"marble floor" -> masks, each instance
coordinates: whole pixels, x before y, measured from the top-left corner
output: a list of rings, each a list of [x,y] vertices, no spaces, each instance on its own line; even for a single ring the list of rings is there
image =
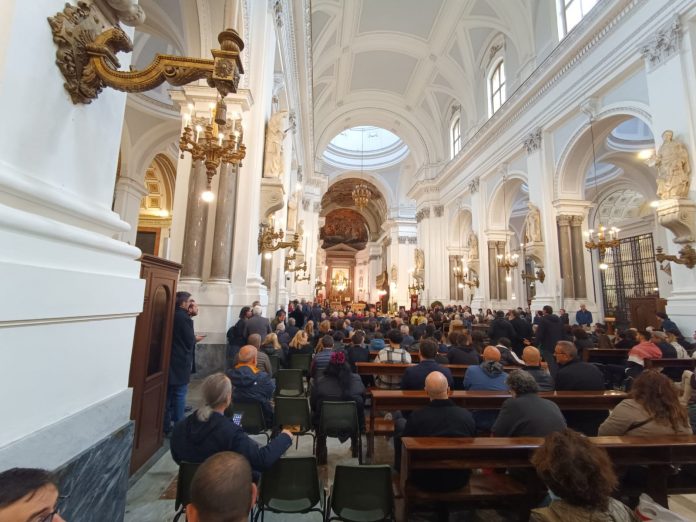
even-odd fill
[[[167,450],[130,488],[128,492],[125,522],[160,522],[171,521],[175,515],[172,484],[177,474],[178,467],[172,459],[170,454]],[[330,486],[336,465],[344,463],[357,464],[357,458],[351,458],[350,441],[340,444],[338,440],[329,438],[327,443],[328,449],[328,465],[319,467],[320,478],[325,486]],[[503,522],[512,518],[491,510],[480,510],[474,513],[456,512],[450,514],[449,522]],[[690,520],[696,521],[696,495],[680,495],[670,497],[670,509]],[[375,440],[375,463],[391,463],[393,456],[392,444],[382,437]],[[321,516],[316,513],[292,516],[267,513],[265,519],[270,522],[300,520],[310,522],[321,522]],[[293,447],[285,454],[290,455],[304,456],[312,454],[312,439],[308,436],[300,437],[299,448]],[[198,386],[195,382],[191,387],[187,401],[192,405],[196,405],[199,398]],[[423,521],[438,520],[435,514],[424,513],[411,517],[413,521]],[[260,442],[265,441],[265,437],[255,437]],[[397,503],[397,513],[401,510]]]

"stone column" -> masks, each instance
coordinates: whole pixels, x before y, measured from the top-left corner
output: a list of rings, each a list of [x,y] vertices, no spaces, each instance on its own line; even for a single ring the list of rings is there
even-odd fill
[[[131,245],[135,245],[139,218],[140,204],[142,199],[148,192],[145,187],[142,179],[139,180],[123,174],[117,178],[113,210],[119,214],[122,220],[128,223],[131,227],[129,231],[117,233],[117,238]]]
[[[238,166],[229,164],[221,167],[219,180],[213,241],[211,272],[210,281],[229,282],[230,278],[234,228],[235,218]]]
[[[186,218],[186,224],[182,262],[181,280],[202,281],[205,240],[209,204],[201,199],[201,194],[206,190],[207,182],[205,167],[201,161],[195,163],[189,186],[188,201],[188,210]]]
[[[583,216],[576,215],[571,217],[570,224],[570,237],[571,241],[574,294],[575,299],[585,299],[587,296],[587,288],[584,261],[584,244],[582,230]]]
[[[506,278],[508,274],[504,268],[497,266],[497,257],[493,260],[496,265],[497,272],[498,294],[498,299],[501,301],[507,300],[508,296],[507,287],[507,282]],[[506,249],[506,245],[509,240],[503,241],[497,241],[496,244],[497,254],[505,256]]]
[[[574,288],[573,267],[571,251],[571,238],[570,225],[572,216],[564,215],[557,216],[559,244],[559,251],[561,270],[561,275],[563,283],[563,298],[573,298],[574,294]]]
[[[497,250],[497,241],[487,241],[488,249],[488,264],[489,286],[489,296],[491,300],[499,300],[499,287],[498,276],[499,274],[496,260]]]

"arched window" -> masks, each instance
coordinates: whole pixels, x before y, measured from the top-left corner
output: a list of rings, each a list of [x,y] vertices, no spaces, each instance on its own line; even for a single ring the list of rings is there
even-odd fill
[[[506,99],[505,86],[505,78],[504,63],[501,59],[495,66],[489,78],[490,107],[490,116],[497,111]]]
[[[451,158],[454,158],[458,154],[461,149],[462,142],[461,141],[461,118],[458,112],[454,117],[450,129],[450,142]]]
[[[558,25],[559,29],[559,40],[565,37],[566,34],[571,31],[596,4],[598,0],[557,0]]]

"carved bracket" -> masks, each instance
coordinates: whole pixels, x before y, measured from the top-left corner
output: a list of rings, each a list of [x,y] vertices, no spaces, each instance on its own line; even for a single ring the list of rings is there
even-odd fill
[[[656,211],[658,220],[660,224],[671,231],[675,235],[674,243],[679,244],[687,244],[696,241],[696,203],[690,200],[684,199],[678,200],[668,200],[660,201]]]
[[[264,222],[275,212],[283,208],[284,204],[284,190],[282,181],[276,178],[262,178],[261,182],[260,203],[260,213],[259,215],[262,222]]]

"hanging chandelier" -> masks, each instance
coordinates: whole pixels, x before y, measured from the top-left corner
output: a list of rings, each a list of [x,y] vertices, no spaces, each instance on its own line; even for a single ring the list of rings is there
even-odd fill
[[[508,250],[508,242],[506,238],[505,245],[505,254],[496,254],[496,263],[499,268],[504,268],[506,272],[506,281],[510,282],[511,280],[510,271],[518,266],[519,255],[516,253],[511,254]],[[506,191],[507,176],[503,176],[503,195],[504,221],[506,228],[508,225],[506,207],[507,204]]]
[[[589,251],[598,250],[601,259],[604,255],[607,249],[611,249],[619,247],[620,243],[618,236],[620,230],[616,227],[607,228],[600,222],[599,226],[597,231],[590,229],[584,233],[586,239],[585,246]],[[593,167],[593,177],[595,189],[595,199],[598,195],[598,190],[596,166],[596,155],[593,128],[593,119],[590,115],[590,130],[592,147]],[[606,262],[602,262],[599,267],[606,270],[607,267]]]
[[[352,198],[355,205],[359,210],[363,210],[368,204],[372,195],[371,191],[368,185],[361,182],[356,185],[352,191]],[[364,155],[364,127],[361,130],[361,162],[360,173],[362,178],[363,173]]]

